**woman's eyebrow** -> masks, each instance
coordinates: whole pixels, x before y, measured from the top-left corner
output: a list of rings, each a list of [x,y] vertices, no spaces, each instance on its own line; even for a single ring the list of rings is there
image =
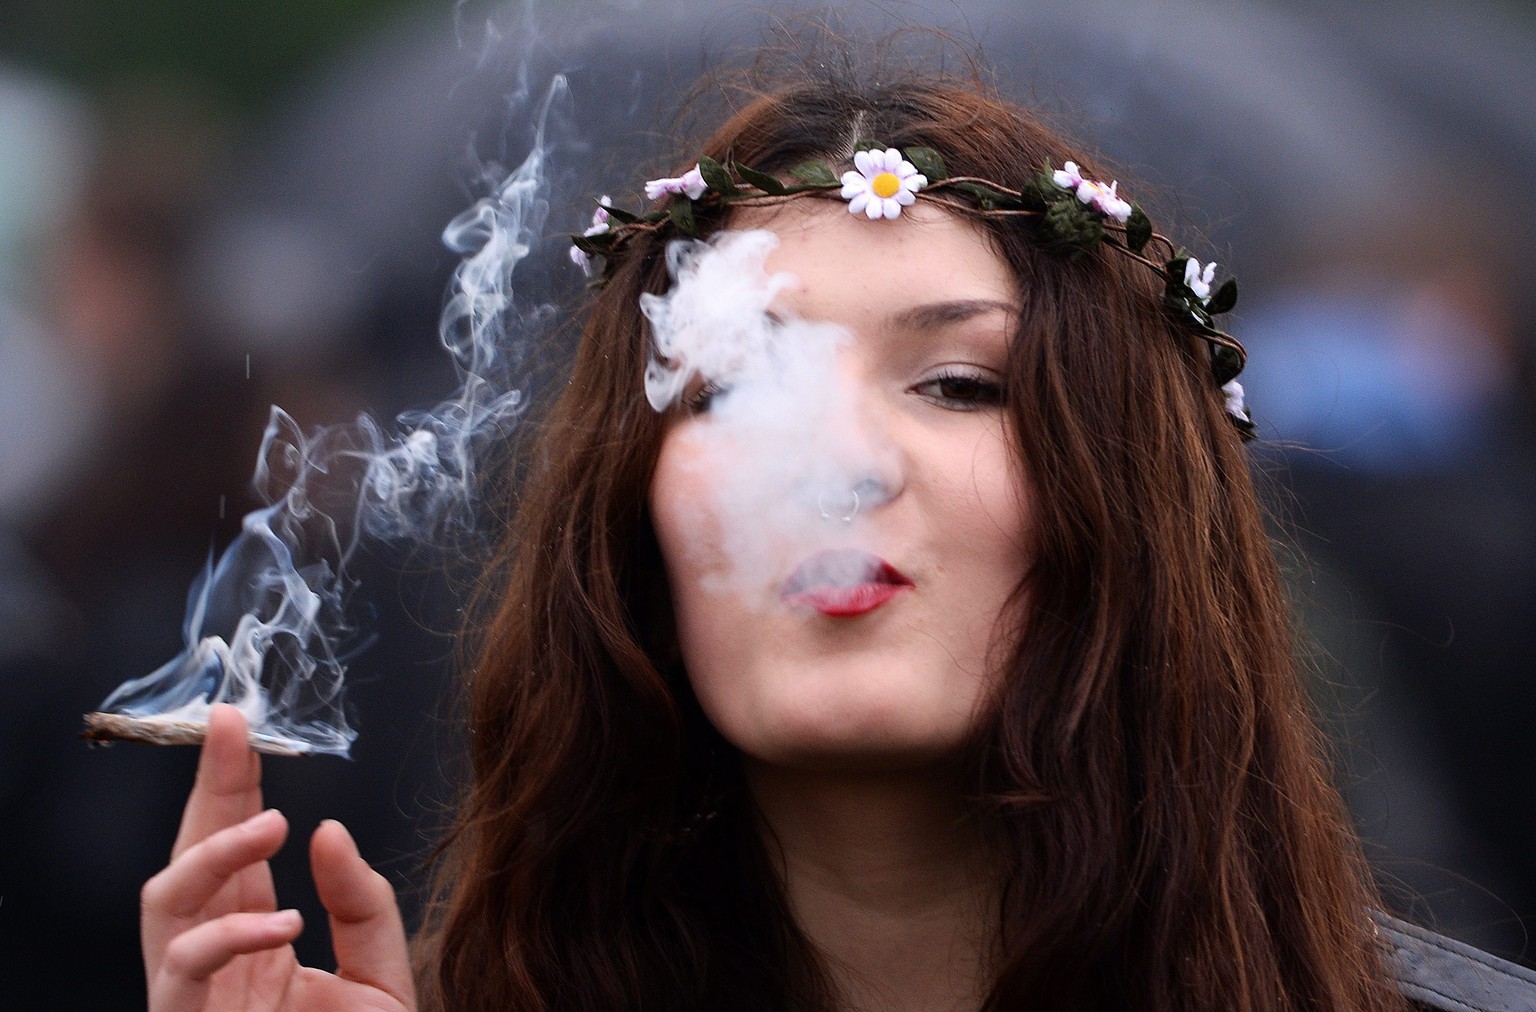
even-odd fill
[[[894,328],[909,330],[925,330],[962,322],[981,315],[998,312],[1011,315],[1018,313],[1018,307],[1011,303],[988,299],[967,299],[923,304],[905,309],[893,314],[889,319]]]

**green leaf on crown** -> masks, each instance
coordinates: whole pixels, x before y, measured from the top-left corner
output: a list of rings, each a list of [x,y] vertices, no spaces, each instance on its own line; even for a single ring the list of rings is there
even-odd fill
[[[1191,258],[1180,248],[1179,254],[1165,264],[1164,271],[1165,288],[1164,303],[1173,308],[1185,307],[1198,318],[1204,311],[1204,306],[1185,282],[1186,265]]]
[[[980,183],[970,182],[955,183],[955,188],[969,194],[975,198],[980,208],[989,211],[1015,202],[1009,195]]]
[[[1187,325],[1197,333],[1210,338],[1219,338],[1228,336],[1223,331],[1216,327],[1213,320],[1205,310],[1203,306],[1196,300],[1190,306],[1190,316],[1183,317]]]
[[[1165,285],[1162,300],[1163,304],[1178,318],[1187,324],[1192,324],[1197,331],[1205,332],[1210,326],[1209,315],[1202,304],[1185,282],[1184,277],[1185,265],[1189,259],[1181,250],[1180,255],[1168,261],[1164,268]]]
[[[883,151],[888,147],[885,143],[880,141],[869,139],[864,139],[856,142],[853,147],[854,152],[869,150]]]
[[[590,255],[606,256],[617,239],[617,234],[609,232],[591,236],[575,235],[571,236],[572,243],[578,249]]]
[[[1049,205],[1039,220],[1036,237],[1049,248],[1068,250],[1077,253],[1086,252],[1106,236],[1102,216],[1070,195],[1064,195]]]
[[[1225,345],[1211,342],[1211,367],[1213,376],[1218,386],[1223,386],[1239,375],[1243,368],[1242,358],[1235,349]]]
[[[697,225],[694,214],[692,201],[684,197],[673,200],[668,210],[669,218],[679,231],[690,237],[697,237],[698,233]]]
[[[929,147],[918,146],[904,149],[903,155],[918,171],[925,176],[930,184],[946,179],[948,175],[944,161],[937,151]]]
[[[1020,188],[1021,197],[1026,206],[1036,210],[1044,210],[1062,198],[1064,194],[1073,193],[1054,183],[1053,172],[1048,163],[1045,171],[1033,177]]]
[[[1148,217],[1140,206],[1133,204],[1131,215],[1125,225],[1125,238],[1126,246],[1133,252],[1140,252],[1152,238],[1153,232],[1153,227]]]
[[[815,187],[831,187],[839,184],[839,178],[828,165],[822,162],[816,161],[809,161],[798,164],[788,172],[791,176]]]
[[[746,183],[757,188],[767,194],[776,196],[785,194],[787,188],[780,180],[770,174],[764,173],[738,162],[733,162],[732,166],[737,175]]]
[[[638,216],[632,213],[616,207],[608,206],[604,206],[604,209],[611,218],[623,224],[633,224],[639,220]]]
[[[1241,416],[1228,411],[1227,416],[1229,420],[1237,430],[1243,443],[1251,442],[1257,438],[1257,428],[1251,417],[1251,414],[1245,406]]]
[[[730,173],[721,163],[707,156],[700,156],[698,163],[701,176],[711,189],[721,196],[728,198],[736,195],[737,189],[735,182]]]
[[[1229,277],[1214,293],[1207,304],[1208,311],[1212,314],[1226,313],[1235,307],[1238,293],[1236,277]]]

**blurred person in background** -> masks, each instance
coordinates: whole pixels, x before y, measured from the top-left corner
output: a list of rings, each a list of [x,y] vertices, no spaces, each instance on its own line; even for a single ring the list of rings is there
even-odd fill
[[[243,515],[258,504],[248,482],[269,405],[280,402],[305,426],[344,420],[374,396],[364,384],[389,374],[368,351],[378,327],[360,308],[296,318],[230,310],[230,298],[253,288],[231,284],[211,299],[204,282],[237,255],[260,254],[259,243],[226,244],[209,235],[216,209],[249,209],[251,202],[231,193],[230,140],[222,118],[186,89],[157,84],[128,89],[93,109],[78,101],[73,122],[48,109],[36,119],[44,137],[76,123],[82,139],[69,149],[79,162],[41,165],[21,192],[55,194],[13,288],[25,301],[32,330],[7,337],[7,354],[43,354],[52,385],[19,367],[0,379],[19,388],[4,403],[17,417],[0,442],[11,459],[36,460],[32,488],[8,491],[8,565],[0,631],[0,680],[8,699],[0,719],[0,818],[15,828],[0,843],[0,996],[55,1008],[142,1006],[140,961],[121,947],[135,935],[134,882],[161,862],[170,839],[150,818],[189,774],[194,757],[178,750],[138,750],[111,764],[79,747],[76,712],[132,674],[151,670],[175,652],[186,589],[213,547],[233,536]],[[356,695],[376,714],[398,709],[418,724],[435,703],[437,662],[447,650],[422,625],[448,606],[424,552],[409,560],[378,549],[359,561],[369,589],[357,604],[382,631],[369,668],[358,672]],[[414,735],[378,736],[358,751],[359,763],[292,769],[286,794],[299,809],[352,796],[362,837],[409,866],[420,846],[421,786],[437,777],[431,726]],[[408,325],[430,318],[438,293],[423,286]],[[24,152],[46,147],[20,135],[7,140]],[[69,954],[82,946],[96,955],[84,963]],[[0,131],[26,121],[0,119]]]
[[[181,101],[147,104],[140,94],[120,108],[120,122],[78,102],[71,117],[52,112],[36,124],[43,137],[78,137],[66,160],[40,167],[14,193],[53,196],[13,288],[25,300],[62,387],[9,371],[0,382],[18,385],[6,406],[25,415],[2,436],[8,455],[43,454],[50,468],[24,514],[11,514],[12,548],[27,579],[8,583],[6,612],[24,617],[0,631],[7,705],[0,719],[0,800],[8,823],[29,830],[6,834],[0,853],[6,911],[0,918],[8,978],[26,965],[50,965],[63,940],[82,931],[63,911],[98,909],[85,931],[113,939],[128,926],[122,905],[102,900],[119,892],[118,880],[150,852],[143,836],[128,829],[136,813],[159,806],[156,776],[100,777],[66,742],[71,697],[112,684],[125,665],[142,663],[165,648],[166,594],[176,594],[213,532],[219,493],[237,484],[231,454],[242,435],[227,412],[244,392],[215,374],[198,354],[181,307],[178,249],[208,166],[200,123]],[[110,993],[131,965],[104,946],[71,984]],[[22,161],[49,146],[33,137],[12,135],[4,143]],[[81,823],[112,832],[112,847],[79,837]],[[20,981],[7,980],[11,994],[32,995]],[[175,757],[165,757],[160,776],[174,775]],[[16,130],[28,120],[7,118],[0,130]],[[74,434],[68,447],[53,445],[60,432]]]
[[[53,501],[71,466],[86,453],[101,424],[101,393],[85,377],[41,313],[44,306],[33,258],[49,239],[78,189],[89,154],[90,124],[83,99],[56,83],[0,64],[0,127],[6,134],[0,150],[0,561],[0,661],[43,645],[62,618],[57,591],[21,542],[21,529]]]
[[[1385,220],[1348,247],[1317,237],[1312,256],[1249,311],[1250,325],[1269,349],[1268,369],[1250,385],[1284,440],[1265,454],[1295,499],[1283,507],[1303,549],[1296,592],[1317,607],[1310,585],[1318,575],[1348,590],[1333,599],[1334,619],[1318,617],[1329,680],[1352,688],[1350,715],[1363,719],[1345,781],[1366,833],[1381,843],[1380,864],[1400,899],[1487,946],[1517,952],[1536,903],[1536,811],[1517,800],[1536,779],[1536,752],[1528,732],[1536,713],[1536,681],[1530,677],[1536,630],[1536,423],[1529,398],[1531,337],[1519,328],[1515,264],[1506,251],[1481,246],[1498,225],[1476,209],[1441,224],[1436,245],[1414,241],[1420,202],[1405,200],[1398,220]]]

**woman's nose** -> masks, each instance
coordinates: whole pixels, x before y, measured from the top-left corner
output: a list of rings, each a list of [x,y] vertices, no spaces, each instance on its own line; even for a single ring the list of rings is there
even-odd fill
[[[905,469],[894,414],[876,391],[858,382],[856,375],[846,373],[844,390],[846,417],[836,426],[837,436],[831,448],[830,468],[818,484],[816,506],[820,515],[829,521],[851,523],[855,517],[880,508],[900,494],[905,482]]]
[[[890,493],[884,481],[872,476],[868,476],[843,489],[823,490],[818,493],[816,505],[822,520],[852,523],[862,511],[878,508],[890,499]]]

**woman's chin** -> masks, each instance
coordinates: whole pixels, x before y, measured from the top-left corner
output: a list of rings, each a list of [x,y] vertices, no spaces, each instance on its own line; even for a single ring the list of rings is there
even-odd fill
[[[957,696],[970,697],[953,685],[934,680],[906,678],[889,666],[884,670],[827,673],[797,669],[795,678],[780,670],[762,678],[736,680],[731,693],[703,691],[699,699],[713,725],[745,756],[772,765],[798,769],[898,770],[928,766],[960,752],[973,730],[974,718],[969,706],[957,706]],[[752,684],[758,691],[741,691]]]
[[[874,722],[845,719],[838,721],[780,723],[741,738],[735,745],[752,760],[785,769],[825,773],[859,773],[892,772],[930,767],[952,759],[963,748],[967,727],[920,727],[886,721]]]

